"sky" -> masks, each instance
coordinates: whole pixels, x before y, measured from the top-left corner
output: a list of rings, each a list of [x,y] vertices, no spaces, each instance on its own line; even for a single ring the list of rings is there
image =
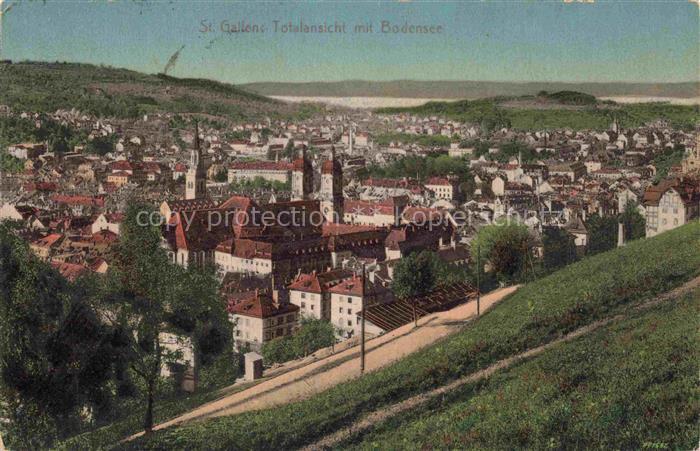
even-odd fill
[[[700,14],[697,2],[680,1],[565,2],[549,1],[414,1],[409,2],[347,1],[268,1],[144,0],[98,1],[72,0],[19,1],[5,0],[1,8],[13,7],[2,16],[1,49],[3,59],[80,62],[109,65],[151,73],[161,72],[177,49],[183,48],[167,73],[174,76],[207,78],[234,83],[281,81],[402,80],[557,81],[583,82],[588,81],[668,82],[697,81],[700,64]],[[291,21],[295,24],[345,23],[345,33],[283,33],[281,26]],[[433,34],[383,33],[381,23],[433,26]],[[225,32],[241,21],[265,31],[238,33]],[[373,33],[355,32],[355,25],[372,23]]]

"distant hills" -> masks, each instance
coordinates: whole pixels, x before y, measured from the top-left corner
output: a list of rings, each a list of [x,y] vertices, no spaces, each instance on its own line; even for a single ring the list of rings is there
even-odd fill
[[[288,104],[247,91],[233,85],[205,79],[177,78],[161,74],[151,75],[129,70],[87,64],[31,62],[14,63],[3,61],[0,65],[0,103],[19,111],[53,112],[59,109],[75,109],[98,116],[125,118],[136,118],[149,113],[164,112],[205,115],[213,119],[252,120],[267,117],[295,117],[313,110],[313,106]]]
[[[249,91],[268,96],[340,97],[388,97],[450,99],[471,99],[501,96],[510,96],[533,95],[541,91],[574,91],[583,92],[597,97],[628,96],[690,98],[700,96],[700,82],[666,83],[608,83],[516,82],[453,81],[415,81],[411,80],[377,81],[349,80],[347,81],[294,83],[264,82],[244,84],[240,86]]]

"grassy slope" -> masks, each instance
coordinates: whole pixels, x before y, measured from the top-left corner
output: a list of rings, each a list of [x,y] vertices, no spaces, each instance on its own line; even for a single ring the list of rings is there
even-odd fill
[[[177,113],[201,113],[233,119],[255,118],[270,115],[293,114],[303,110],[296,106],[285,104],[238,88],[232,85],[208,80],[194,79],[182,79],[161,75],[149,75],[128,70],[84,64],[62,63],[17,63],[13,64],[0,64],[0,104],[8,105],[18,111],[52,112],[58,109],[69,109],[73,108],[100,116],[110,116],[124,118],[134,118],[146,113],[157,111]]]
[[[700,224],[695,222],[651,239],[645,239],[630,243],[626,247],[591,257],[526,286],[494,308],[464,331],[382,370],[333,388],[307,400],[273,409],[216,419],[161,431],[148,440],[141,440],[130,445],[135,449],[287,449],[310,443],[374,409],[406,398],[487,366],[500,359],[550,341],[577,328],[624,309],[640,300],[668,290],[700,274]],[[91,443],[93,449],[99,444]]]
[[[600,130],[608,129],[615,115],[623,127],[636,127],[657,119],[668,120],[675,128],[692,129],[700,120],[700,107],[658,103],[616,104],[612,102],[576,103],[571,101],[571,95],[578,94],[584,99],[585,95],[577,93],[562,97],[557,95],[563,93],[553,93],[543,99],[531,96],[520,98],[506,98],[502,97],[469,101],[463,100],[452,102],[431,102],[415,107],[381,108],[376,111],[380,113],[398,113],[405,112],[426,115],[435,115],[461,121],[479,123],[488,118],[508,121],[514,129],[529,130],[548,128],[596,129]]]
[[[535,449],[632,449],[655,448],[692,449],[697,443],[697,426],[700,415],[697,380],[700,339],[698,335],[700,300],[700,289],[607,326],[574,342],[561,345],[530,361],[498,374],[479,386],[468,386],[415,412],[392,419],[354,444],[357,449],[406,449],[451,448],[505,449],[513,447]],[[344,443],[340,448],[349,449],[353,443]]]

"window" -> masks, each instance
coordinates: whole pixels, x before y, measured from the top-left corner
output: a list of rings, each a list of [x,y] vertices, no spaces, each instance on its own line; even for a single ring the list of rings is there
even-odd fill
[[[310,306],[311,311],[315,310],[314,309],[314,305],[312,303]]]
[[[305,299],[306,297],[306,293],[302,292],[300,297],[302,298],[300,299]]]
[[[341,313],[343,313],[343,309],[341,306],[339,309],[340,314]]]
[[[352,310],[350,309],[348,309],[347,313],[350,314],[352,314]]]
[[[306,305],[305,306],[305,302],[301,302],[301,309],[305,309]]]
[[[347,323],[348,326],[352,326],[352,321],[350,320],[348,320]]]
[[[347,299],[348,303],[352,303],[352,297],[348,297]]]

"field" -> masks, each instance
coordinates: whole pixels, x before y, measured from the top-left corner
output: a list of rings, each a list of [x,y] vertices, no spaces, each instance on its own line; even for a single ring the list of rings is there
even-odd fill
[[[538,96],[508,97],[500,97],[476,100],[462,100],[454,102],[429,102],[421,106],[400,108],[380,108],[375,111],[386,114],[407,113],[431,116],[435,115],[469,123],[479,124],[488,129],[511,127],[518,130],[532,130],[570,128],[576,130],[586,129],[601,130],[608,129],[615,117],[623,127],[638,127],[655,120],[666,120],[674,127],[688,130],[693,129],[700,120],[700,107],[694,106],[658,103],[618,104],[611,101],[597,102],[587,95],[582,93],[562,92]]]
[[[124,69],[73,63],[28,63],[0,64],[0,105],[8,105],[16,111],[53,112],[59,109],[75,109],[100,117],[137,118],[144,114],[157,112],[206,114],[206,117],[239,120],[272,117],[305,117],[318,110],[314,105],[291,105],[249,92],[229,84],[200,79],[181,79],[160,74],[150,75]]]
[[[540,449],[642,449],[646,448],[691,449],[697,444],[697,425],[700,418],[697,383],[700,340],[697,333],[700,325],[700,289],[692,293],[663,303],[599,330],[574,342],[559,345],[531,361],[497,374],[480,385],[468,386],[411,413],[386,422],[370,434],[352,439],[340,446],[344,449],[397,449],[458,448],[498,449],[517,448]]]
[[[436,387],[507,357],[548,342],[578,328],[625,310],[641,301],[679,285],[700,273],[700,224],[695,222],[650,239],[637,240],[622,248],[588,258],[525,286],[461,332],[382,370],[333,388],[313,398],[274,409],[214,419],[165,430],[128,445],[133,449],[288,449],[308,444],[374,410]],[[84,447],[95,448],[109,444],[91,442],[85,436]]]

